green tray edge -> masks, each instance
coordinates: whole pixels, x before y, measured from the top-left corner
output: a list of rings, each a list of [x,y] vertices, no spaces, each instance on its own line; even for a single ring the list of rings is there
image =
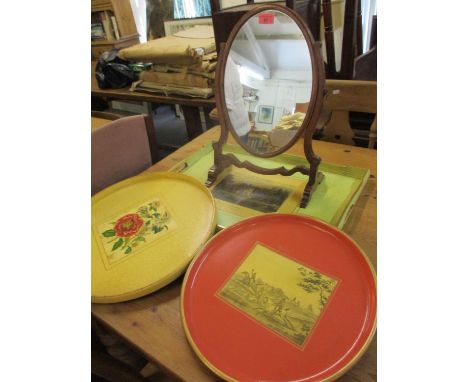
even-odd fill
[[[328,223],[335,226],[341,230],[350,216],[352,211],[360,196],[370,176],[370,170],[365,168],[321,162],[318,171],[328,172],[350,177],[355,179],[360,180],[360,184],[352,195],[350,195],[345,208],[336,222]],[[204,145],[201,149],[194,153],[184,160],[180,161],[169,169],[169,172],[183,172],[203,157],[213,151],[212,142]],[[278,163],[278,166],[293,167],[297,165],[309,165],[306,159],[295,155],[287,154],[280,154],[279,156],[267,159],[271,162]],[[235,154],[250,155],[244,150],[237,146],[227,144],[223,146],[223,151]],[[293,213],[301,213],[299,206]],[[318,216],[313,218],[321,220]],[[307,214],[301,214],[305,216],[311,216]]]

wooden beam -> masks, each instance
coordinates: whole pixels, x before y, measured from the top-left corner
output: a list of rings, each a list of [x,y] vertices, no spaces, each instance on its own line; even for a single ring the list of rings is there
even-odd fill
[[[335,78],[337,74],[336,70],[335,55],[333,24],[332,16],[331,1],[329,0],[323,0],[322,3],[324,23],[325,42],[326,46],[327,63],[326,67],[327,71],[327,78]]]
[[[356,57],[362,54],[363,52],[363,45],[362,24],[362,11],[361,0],[358,0],[358,4],[356,28],[356,50],[357,52]]]
[[[230,50],[229,55],[239,64],[245,66],[261,75],[265,78],[270,78],[271,75],[269,71],[267,71],[263,68],[236,52],[232,50]]]
[[[372,24],[370,38],[370,44],[369,49],[371,49],[375,46],[377,45],[377,15],[373,15],[372,20]]]
[[[268,75],[264,78],[270,78],[270,69],[265,56],[261,47],[258,43],[254,34],[249,24],[245,23],[244,28],[247,38],[253,49],[253,51],[257,59],[257,60],[264,69],[267,74]]]

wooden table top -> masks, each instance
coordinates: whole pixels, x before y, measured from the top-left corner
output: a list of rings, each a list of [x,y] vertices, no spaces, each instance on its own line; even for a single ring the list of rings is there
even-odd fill
[[[118,99],[134,101],[139,101],[155,103],[171,104],[175,104],[200,107],[216,107],[215,98],[213,97],[207,99],[199,98],[194,98],[175,96],[167,96],[159,94],[146,93],[142,92],[133,92],[128,90],[128,88],[118,89],[107,89],[91,88],[91,95],[112,99]]]
[[[93,117],[91,117],[91,131],[93,131],[100,127],[105,125],[112,121],[109,121],[111,120],[101,118]]]
[[[92,315],[116,333],[150,360],[175,377],[187,381],[215,381],[220,380],[201,363],[187,342],[182,325],[180,313],[180,290],[183,277],[181,277],[159,291],[139,299],[119,304],[92,304]],[[314,140],[314,151],[321,157],[323,162],[361,167],[370,169],[371,175],[350,217],[343,230],[353,238],[367,254],[371,262],[377,271],[376,245],[377,241],[376,228],[377,202],[376,198],[377,152],[373,150]],[[204,133],[154,165],[145,172],[160,172],[165,171],[194,153],[207,143],[218,139],[221,128],[215,127]],[[375,336],[367,351],[356,365],[338,380],[341,382],[377,382],[377,341]],[[287,153],[303,155],[303,143],[300,139]],[[231,145],[235,143],[231,136],[228,141]]]

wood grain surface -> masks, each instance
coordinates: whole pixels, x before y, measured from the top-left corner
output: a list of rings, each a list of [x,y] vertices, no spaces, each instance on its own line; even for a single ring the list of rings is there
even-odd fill
[[[150,361],[155,363],[176,380],[204,382],[220,380],[204,366],[191,349],[185,337],[180,314],[180,299],[181,277],[162,289],[145,297],[124,303],[112,304],[93,304],[91,309],[93,316],[121,337],[132,347],[141,353]],[[376,187],[377,165],[376,161],[377,151],[373,150],[319,141],[313,141],[314,151],[321,156],[323,162],[362,167],[370,169],[371,176],[351,214],[343,230],[351,236],[367,254],[371,262],[377,271],[376,244],[377,192]],[[199,136],[178,150],[151,167],[145,172],[160,172],[165,171],[195,152],[205,144],[218,139],[221,129],[217,126]],[[375,382],[377,378],[377,341],[375,337],[365,354],[351,370],[339,379],[340,382]],[[287,153],[303,155],[303,143],[301,138]],[[235,144],[231,136],[227,143]]]
[[[93,131],[104,125],[105,125],[112,121],[111,120],[102,118],[92,117],[91,118],[91,131]]]

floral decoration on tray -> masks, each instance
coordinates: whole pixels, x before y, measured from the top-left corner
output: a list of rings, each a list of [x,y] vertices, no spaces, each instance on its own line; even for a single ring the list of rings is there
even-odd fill
[[[98,229],[109,263],[113,263],[133,253],[144,245],[154,241],[166,233],[174,229],[176,225],[169,212],[162,204],[159,200],[155,200],[138,207],[137,209],[121,215],[111,221],[100,226]]]

